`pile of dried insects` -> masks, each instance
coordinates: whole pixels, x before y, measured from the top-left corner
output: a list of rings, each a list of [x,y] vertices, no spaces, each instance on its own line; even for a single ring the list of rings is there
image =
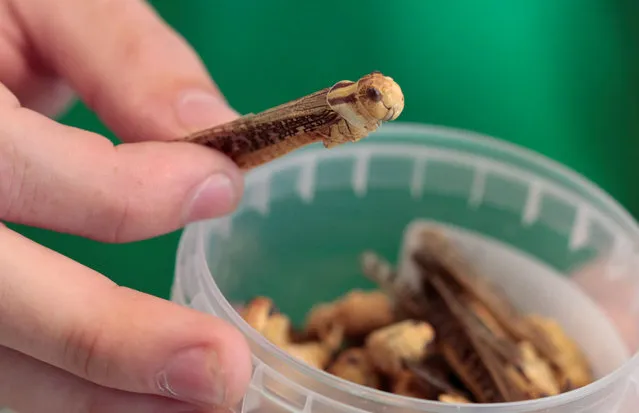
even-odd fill
[[[273,302],[267,297],[258,297],[247,304],[241,312],[246,321],[269,340],[293,356],[315,367],[357,384],[405,396],[454,403],[493,403],[519,401],[555,395],[586,385],[593,380],[590,367],[581,350],[555,320],[535,314],[520,314],[498,289],[477,273],[451,241],[436,227],[425,226],[417,232],[408,257],[418,276],[411,283],[387,262],[372,252],[362,253],[362,274],[376,282],[381,288],[372,291],[354,290],[332,302],[316,304],[308,314],[304,329],[294,329],[286,315],[274,310]]]

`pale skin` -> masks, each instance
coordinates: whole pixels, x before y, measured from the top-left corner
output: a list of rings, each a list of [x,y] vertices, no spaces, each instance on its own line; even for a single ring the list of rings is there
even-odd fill
[[[182,142],[165,142],[236,118],[193,50],[141,0],[0,0],[0,221],[26,224],[107,242],[130,242],[173,231],[195,220],[223,215],[235,209],[243,189],[242,172],[227,157],[209,148]],[[102,275],[25,238],[0,224],[0,406],[8,406],[22,413],[155,412],[215,411],[217,406],[233,405],[242,397],[250,376],[250,352],[241,334],[221,320],[130,289],[119,287]],[[103,136],[57,123],[51,117],[66,107],[75,97],[85,101],[124,143],[115,147]]]

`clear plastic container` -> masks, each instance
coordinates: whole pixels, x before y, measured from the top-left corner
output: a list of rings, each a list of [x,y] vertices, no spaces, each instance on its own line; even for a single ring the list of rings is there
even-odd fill
[[[389,123],[363,141],[327,150],[315,144],[248,173],[243,203],[232,216],[188,225],[180,242],[172,300],[228,320],[245,334],[253,352],[254,370],[250,387],[237,412],[431,412],[460,412],[631,413],[639,411],[639,277],[636,273],[639,228],[631,216],[605,193],[575,173],[539,155],[494,139],[469,132],[413,124]],[[262,294],[273,298],[280,310],[300,324],[313,303],[331,300],[352,288],[373,286],[359,272],[359,253],[370,248],[396,264],[404,231],[415,219],[434,221],[447,227],[451,235],[463,241],[464,247],[487,276],[493,277],[521,309],[555,317],[572,337],[576,338],[593,364],[598,380],[590,385],[561,395],[520,403],[455,405],[406,398],[353,384],[298,362],[271,344],[242,320],[233,305]]]

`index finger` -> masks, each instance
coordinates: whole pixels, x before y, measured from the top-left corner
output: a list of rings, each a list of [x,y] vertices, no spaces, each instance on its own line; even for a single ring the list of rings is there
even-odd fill
[[[107,138],[89,132],[59,124],[48,118],[18,106],[0,84],[0,206],[0,219],[78,235],[107,242],[125,242],[152,237],[173,231],[193,221],[224,215],[234,210],[242,195],[243,175],[233,162],[221,154],[200,146],[179,142],[155,142],[125,143],[115,147]]]
[[[233,119],[238,114],[229,107],[201,61],[185,40],[165,23],[146,2],[139,0],[10,0],[34,46],[45,61],[77,91],[81,99],[124,141],[159,140],[175,139],[194,131]]]

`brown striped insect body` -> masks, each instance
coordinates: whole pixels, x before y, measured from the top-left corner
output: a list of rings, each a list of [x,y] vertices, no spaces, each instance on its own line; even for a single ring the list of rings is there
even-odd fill
[[[326,88],[298,99],[255,114],[249,114],[230,122],[200,131],[188,136],[182,140],[207,146],[226,154],[243,169],[250,169],[284,155],[303,146],[320,141],[327,149],[345,143],[358,141],[377,129],[385,121],[392,121],[400,115],[404,106],[404,97],[400,87],[393,79],[378,72],[373,72],[356,81],[340,81],[330,88]]]

